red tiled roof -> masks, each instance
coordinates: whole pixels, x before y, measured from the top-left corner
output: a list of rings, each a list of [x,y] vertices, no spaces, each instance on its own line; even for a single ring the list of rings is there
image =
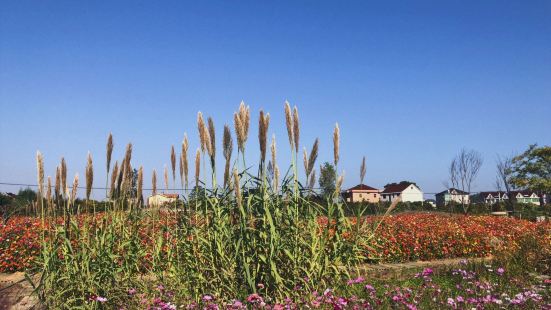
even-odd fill
[[[396,193],[400,192],[400,193],[414,183],[404,183],[402,184],[394,184],[386,186],[382,193]]]
[[[180,196],[177,194],[173,194],[163,193],[159,193],[161,194],[157,194],[167,198],[177,198]]]
[[[355,186],[351,188],[345,191],[363,190],[375,191],[379,191],[378,189],[368,186],[364,184],[359,184]]]

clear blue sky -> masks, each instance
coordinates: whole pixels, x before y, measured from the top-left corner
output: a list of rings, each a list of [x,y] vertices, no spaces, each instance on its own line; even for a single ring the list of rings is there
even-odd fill
[[[463,147],[477,149],[486,159],[474,190],[494,189],[496,154],[518,153],[532,143],[551,144],[551,1],[480,1],[384,2],[258,1],[195,2],[171,1],[114,1],[94,2],[68,1],[0,1],[0,182],[36,183],[35,152],[40,149],[45,155],[46,173],[53,176],[61,155],[67,158],[70,176],[77,172],[82,176],[88,150],[95,157],[95,186],[105,185],[105,139],[111,130],[115,138],[115,159],[122,158],[126,142],[134,143],[133,165],[144,164],[148,187],[152,168],[161,171],[169,161],[170,145],[180,143],[185,131],[190,135],[192,151],[197,147],[196,112],[214,116],[220,138],[223,123],[230,123],[241,99],[251,106],[253,118],[248,150],[249,163],[257,158],[256,122],[259,108],[272,114],[270,130],[278,138],[280,165],[287,166],[289,155],[282,108],[285,98],[300,108],[302,145],[310,148],[316,136],[321,140],[320,162],[332,159],[331,133],[335,122],[340,122],[342,137],[340,170],[346,170],[345,186],[359,183],[358,169],[362,155],[367,155],[367,184],[378,187],[393,181],[414,180],[427,192],[442,191],[450,159]],[[0,186],[0,191],[17,191],[12,187]]]

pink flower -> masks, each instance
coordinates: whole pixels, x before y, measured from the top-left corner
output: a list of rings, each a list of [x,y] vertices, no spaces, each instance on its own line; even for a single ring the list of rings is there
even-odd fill
[[[497,274],[501,276],[502,275],[505,273],[505,269],[501,267],[497,269]]]
[[[203,301],[205,302],[209,302],[213,300],[214,298],[210,295],[204,295],[202,298]]]
[[[252,303],[263,303],[263,298],[259,295],[257,293],[253,293],[247,297],[247,302]]]

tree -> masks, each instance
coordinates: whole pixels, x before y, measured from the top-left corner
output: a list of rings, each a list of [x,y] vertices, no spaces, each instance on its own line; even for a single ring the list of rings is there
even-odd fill
[[[496,161],[497,176],[496,177],[496,186],[498,191],[504,190],[507,194],[508,199],[507,204],[510,210],[514,212],[514,207],[513,200],[509,197],[511,197],[511,190],[514,189],[514,185],[512,182],[512,174],[513,156],[502,157],[498,155]]]
[[[332,196],[335,191],[336,187],[336,171],[333,165],[329,162],[325,162],[320,168],[319,187],[320,185],[322,196],[327,199]]]
[[[549,195],[551,192],[551,146],[538,147],[537,144],[533,144],[523,153],[517,156],[512,159],[512,176],[511,181],[516,187],[529,189],[536,192],[540,197],[540,205],[544,205],[544,195]]]
[[[408,184],[406,185],[412,184],[416,186],[418,185],[414,182],[404,180],[398,183],[394,183],[396,182],[386,184],[384,187],[392,186],[397,185],[404,185]]]
[[[472,185],[477,176],[483,161],[481,154],[474,150],[470,150],[462,149],[460,152],[452,161],[449,169],[451,186],[455,188],[470,194]],[[464,198],[464,195],[461,195],[461,203],[465,214],[468,210],[468,205]]]

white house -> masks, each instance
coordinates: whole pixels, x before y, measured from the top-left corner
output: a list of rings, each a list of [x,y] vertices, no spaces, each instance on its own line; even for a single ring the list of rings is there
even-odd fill
[[[381,201],[392,202],[399,196],[402,202],[424,202],[423,193],[420,188],[416,185],[412,183],[406,182],[402,182],[398,184],[395,183],[387,185],[381,193]]]
[[[178,200],[179,195],[177,194],[172,194],[158,193],[148,198],[148,205],[151,207],[156,207],[161,206],[165,204],[174,202]]]

